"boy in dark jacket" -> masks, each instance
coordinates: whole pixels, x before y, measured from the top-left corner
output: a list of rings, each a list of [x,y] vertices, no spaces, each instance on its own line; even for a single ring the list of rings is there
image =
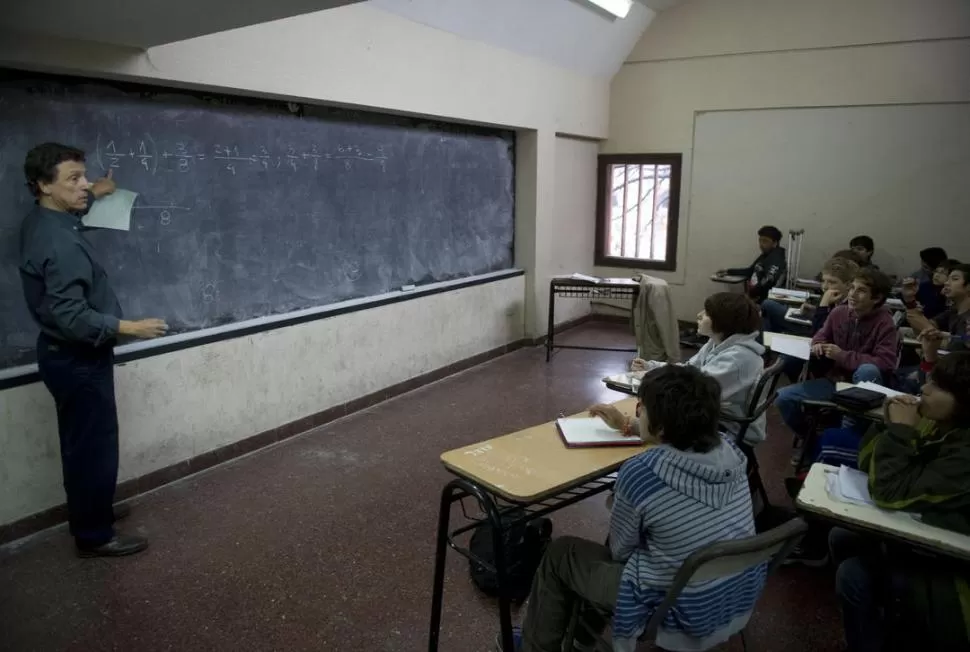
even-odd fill
[[[928,325],[925,320],[933,319],[946,311],[948,302],[945,292],[945,286],[951,271],[960,265],[960,261],[949,259],[942,262],[934,271],[930,281],[917,282],[915,278],[908,278],[903,281],[902,292],[902,298],[907,310],[907,318],[914,330],[922,330]]]
[[[866,268],[879,269],[872,260],[874,253],[874,240],[869,236],[865,235],[861,235],[851,238],[849,248],[861,259],[860,266]]]
[[[758,230],[760,255],[750,266],[718,271],[718,275],[738,276],[748,278],[746,286],[748,296],[760,304],[767,297],[770,290],[777,285],[781,285],[786,277],[787,269],[787,263],[786,250],[780,246],[782,235],[780,230],[773,226],[765,226]]]
[[[938,361],[922,391],[922,399],[904,395],[886,401],[885,423],[873,427],[864,439],[859,456],[859,468],[868,474],[871,499],[882,509],[916,512],[924,523],[970,535],[970,352],[954,352]],[[970,595],[967,565],[951,559],[940,559],[897,547],[885,548],[877,541],[836,528],[830,538],[832,553],[838,565],[837,586],[849,651],[882,650],[887,640],[894,640],[900,649],[918,649],[924,652],[970,650],[970,611],[964,606]]]
[[[786,424],[798,434],[803,434],[801,403],[806,400],[830,401],[839,381],[883,383],[884,375],[896,368],[898,348],[898,333],[890,313],[884,304],[891,290],[891,283],[888,277],[878,270],[866,269],[857,274],[848,293],[848,301],[832,310],[822,327],[812,339],[812,363],[819,372],[824,368],[825,373],[805,382],[783,388],[778,393],[776,403]]]

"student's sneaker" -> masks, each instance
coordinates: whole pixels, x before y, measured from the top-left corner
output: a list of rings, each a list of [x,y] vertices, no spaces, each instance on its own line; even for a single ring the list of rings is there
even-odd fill
[[[801,565],[812,568],[823,568],[828,564],[829,558],[827,547],[807,545],[803,542],[797,546],[793,550],[784,561],[782,565]]]
[[[518,652],[523,648],[522,635],[522,629],[518,626],[513,626],[513,638],[514,650],[507,652]],[[502,646],[501,633],[496,635],[495,644],[495,652],[506,652]]]

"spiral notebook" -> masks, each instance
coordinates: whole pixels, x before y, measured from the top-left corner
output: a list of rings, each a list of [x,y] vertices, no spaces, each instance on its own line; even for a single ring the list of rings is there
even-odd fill
[[[616,430],[611,428],[601,419],[597,417],[589,418],[565,418],[557,419],[556,426],[567,448],[582,447],[621,446],[640,446],[644,443],[637,437],[626,436]]]

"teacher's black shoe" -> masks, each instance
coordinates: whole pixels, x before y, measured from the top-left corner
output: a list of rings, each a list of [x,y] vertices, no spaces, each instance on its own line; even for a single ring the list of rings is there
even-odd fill
[[[98,546],[87,546],[77,545],[77,555],[82,558],[105,557],[118,557],[136,554],[145,550],[148,546],[148,540],[143,537],[131,535],[116,534],[112,539],[105,543]]]
[[[130,515],[131,510],[129,505],[125,503],[118,503],[113,505],[113,517],[116,522],[126,518]]]

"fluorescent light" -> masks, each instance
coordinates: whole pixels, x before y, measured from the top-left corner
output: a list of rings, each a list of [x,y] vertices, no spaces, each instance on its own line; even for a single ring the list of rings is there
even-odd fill
[[[615,16],[619,18],[625,18],[628,14],[631,8],[633,0],[588,0],[588,1]]]

